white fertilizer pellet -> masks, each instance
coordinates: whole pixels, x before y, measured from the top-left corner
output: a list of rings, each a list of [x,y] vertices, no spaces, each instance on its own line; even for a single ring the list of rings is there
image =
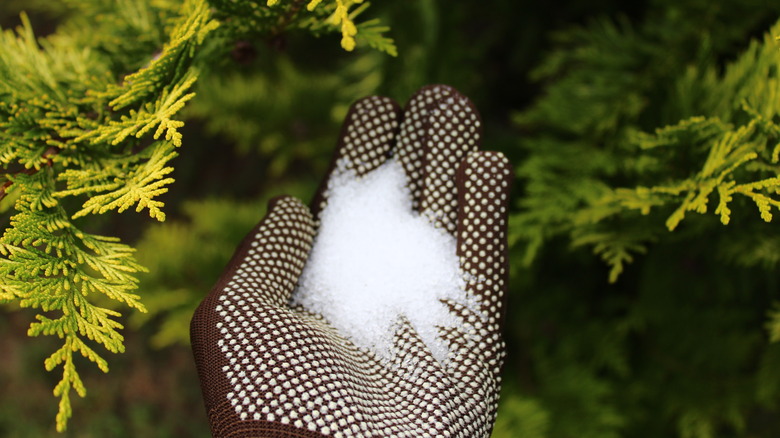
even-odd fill
[[[294,303],[322,316],[359,347],[368,348],[385,360],[392,356],[393,338],[402,315],[408,320],[439,362],[446,363],[448,351],[446,344],[440,339],[438,327],[460,326],[459,320],[450,314],[441,300],[448,299],[466,305],[465,281],[459,267],[455,238],[430,224],[427,218],[411,210],[411,199],[403,169],[397,162],[392,160],[359,179],[353,172],[337,171],[328,183],[328,205],[321,214],[321,224],[310,255],[293,297]]]

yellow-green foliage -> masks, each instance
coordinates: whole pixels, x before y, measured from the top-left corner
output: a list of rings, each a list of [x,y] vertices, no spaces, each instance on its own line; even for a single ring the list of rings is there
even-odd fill
[[[780,127],[777,123],[780,110],[778,70],[780,66],[780,46],[775,38],[780,32],[780,23],[770,30],[762,41],[756,41],[720,74],[713,65],[691,66],[673,87],[682,96],[702,96],[689,107],[676,110],[689,117],[650,132],[643,132],[632,126],[621,127],[623,132],[609,133],[612,144],[597,147],[573,143],[570,150],[547,151],[529,160],[520,170],[521,175],[529,177],[529,195],[522,201],[527,210],[514,217],[513,239],[527,241],[526,260],[530,261],[545,237],[569,231],[574,246],[588,245],[611,266],[609,278],[613,283],[636,253],[645,253],[647,244],[667,232],[676,230],[691,212],[701,214],[714,213],[725,226],[733,222],[733,208],[744,210],[747,206],[736,199],[751,201],[762,221],[771,222],[774,210],[780,209]],[[621,111],[631,115],[640,111],[641,105],[633,108],[634,95],[625,97],[625,109],[615,108],[610,120],[619,127]],[[656,222],[625,220],[636,214],[647,216],[656,211],[666,216],[663,228]],[[610,24],[605,24],[603,38],[609,44],[632,44],[613,40],[621,37],[619,31]],[[548,109],[541,105],[517,119],[521,123],[531,123]],[[576,170],[571,180],[567,174],[555,184],[550,184],[551,169]],[[587,129],[597,132],[613,128],[603,120],[588,120]],[[532,147],[544,150],[547,139],[539,139]],[[682,164],[698,167],[693,172],[679,171]],[[625,180],[612,182],[619,174]],[[672,101],[687,106],[688,102]],[[571,126],[576,133],[581,127]],[[751,219],[740,215],[742,221]]]
[[[342,36],[341,45],[346,51],[352,51],[356,46],[365,45],[395,56],[397,51],[393,41],[383,35],[389,29],[377,20],[369,20],[355,24],[356,18],[370,6],[369,2],[362,0],[280,0],[255,1],[211,0],[210,4],[217,10],[217,17],[230,16],[230,20],[224,24],[229,28],[228,33],[233,36],[239,35],[245,37],[254,35],[275,36],[287,29],[301,29],[316,35],[338,31]]]
[[[274,5],[254,1],[158,0],[67,0],[67,15],[54,34],[37,39],[25,14],[19,29],[0,32],[0,166],[3,178],[1,195],[15,200],[15,213],[0,240],[0,301],[41,310],[28,332],[30,336],[49,335],[62,339],[63,345],[44,362],[49,371],[61,366],[62,378],[53,391],[60,400],[56,429],[63,431],[72,412],[70,397],[71,389],[83,397],[86,391],[74,363],[74,354],[80,354],[107,372],[107,361],[91,346],[98,345],[113,353],[124,351],[119,309],[121,305],[144,312],[145,308],[135,290],[139,284],[135,275],[145,269],[134,258],[134,250],[115,238],[88,233],[88,217],[113,211],[146,210],[153,219],[166,220],[159,198],[173,181],[171,162],[186,142],[181,132],[183,107],[195,97],[196,80],[227,54],[237,39],[258,35],[268,37],[296,27],[317,35],[332,31],[342,34],[342,47],[351,51],[357,42],[394,54],[393,42],[381,35],[385,29],[373,21],[355,25],[354,20],[369,4],[352,7],[358,2],[337,0],[311,4],[308,11],[297,0]]]
[[[544,438],[548,436],[550,418],[548,413],[534,400],[524,398],[520,395],[503,393],[501,397],[502,399],[500,408],[491,438],[512,438],[516,437],[531,438]]]
[[[276,55],[274,63],[262,69],[253,69],[247,72],[230,71],[204,78],[200,83],[199,98],[187,107],[186,115],[202,120],[208,133],[228,137],[242,154],[260,153],[268,159],[269,177],[280,177],[295,163],[316,163],[322,167],[312,171],[324,172],[335,142],[334,136],[346,114],[350,104],[363,96],[377,94],[377,89],[383,78],[380,71],[382,54],[370,52],[354,58],[352,62],[335,73],[326,68],[302,72],[285,53]]]
[[[560,33],[534,78],[545,83],[537,101],[514,117],[523,132],[517,170],[520,186],[509,224],[514,260],[526,259],[527,270],[515,265],[515,295],[510,295],[508,332],[517,334],[518,367],[529,366],[531,378],[508,381],[521,394],[538,394],[538,407],[549,412],[548,437],[675,436],[689,438],[772,436],[776,435],[780,360],[777,272],[780,250],[777,223],[780,196],[778,72],[780,68],[780,23],[767,29],[767,20],[777,20],[776,6],[760,21],[749,18],[758,2],[720,2],[715,9],[711,3],[693,0],[684,2],[654,1],[635,21],[604,19]],[[594,260],[582,249],[596,253],[606,264]],[[764,38],[749,40],[761,30]]]

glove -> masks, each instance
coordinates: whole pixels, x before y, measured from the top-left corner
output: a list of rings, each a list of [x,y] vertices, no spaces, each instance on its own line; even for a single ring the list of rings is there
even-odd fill
[[[441,329],[440,336],[451,352],[448,360],[440,364],[409,322],[402,318],[395,331],[391,359],[381,358],[368,349],[360,348],[333,327],[322,317],[291,303],[291,296],[305,265],[316,234],[320,214],[328,204],[328,177],[323,180],[310,208],[293,197],[277,197],[270,202],[267,215],[241,243],[216,285],[196,310],[191,323],[191,341],[211,429],[214,437],[489,437],[495,419],[504,351],[501,330],[504,317],[507,280],[506,216],[511,173],[507,159],[500,153],[477,151],[481,133],[480,119],[472,103],[449,86],[435,85],[419,89],[403,111],[390,98],[366,97],[350,107],[328,174],[344,163],[359,176],[371,172],[392,157],[402,166],[408,178],[414,209],[427,215],[433,223],[455,237],[467,295],[477,304],[470,306],[449,302],[445,304],[463,326]]]

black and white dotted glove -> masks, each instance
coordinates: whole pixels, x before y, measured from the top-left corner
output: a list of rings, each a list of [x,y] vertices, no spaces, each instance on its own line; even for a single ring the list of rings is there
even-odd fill
[[[451,353],[449,361],[438,363],[410,324],[402,321],[395,335],[392,358],[387,360],[354,345],[321,317],[289,302],[307,260],[317,230],[318,216],[327,204],[327,178],[316,195],[311,209],[292,196],[272,199],[266,217],[244,238],[220,279],[196,311],[191,324],[192,345],[212,432],[215,437],[489,437],[495,419],[504,349],[501,333],[507,285],[506,218],[511,172],[506,158],[500,153],[478,151],[481,129],[479,117],[472,103],[449,86],[434,85],[418,90],[403,111],[390,98],[368,97],[356,102],[348,113],[330,171],[346,161],[358,175],[364,175],[380,166],[391,156],[401,164],[408,177],[414,209],[427,215],[435,224],[455,236],[461,268],[466,279],[466,292],[477,306],[446,303],[463,326],[440,331]]]

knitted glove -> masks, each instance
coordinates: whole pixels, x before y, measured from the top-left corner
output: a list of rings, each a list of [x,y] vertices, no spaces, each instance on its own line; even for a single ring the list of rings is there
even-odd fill
[[[191,340],[212,432],[215,437],[489,437],[495,417],[504,347],[501,332],[507,283],[506,223],[510,170],[506,157],[496,152],[477,152],[480,136],[480,119],[471,102],[450,87],[438,85],[419,89],[403,111],[389,98],[369,97],[354,103],[347,116],[330,172],[345,161],[357,175],[365,175],[393,156],[407,172],[414,207],[455,237],[467,294],[479,304],[474,306],[446,303],[463,325],[442,330],[441,336],[451,353],[446,363],[437,362],[409,322],[402,320],[395,335],[392,359],[381,359],[369,350],[358,348],[320,316],[290,304],[290,298],[306,262],[316,233],[319,213],[328,205],[327,177],[316,194],[311,209],[293,197],[278,197],[270,202],[267,215],[241,243],[217,284],[196,311],[191,324]]]

